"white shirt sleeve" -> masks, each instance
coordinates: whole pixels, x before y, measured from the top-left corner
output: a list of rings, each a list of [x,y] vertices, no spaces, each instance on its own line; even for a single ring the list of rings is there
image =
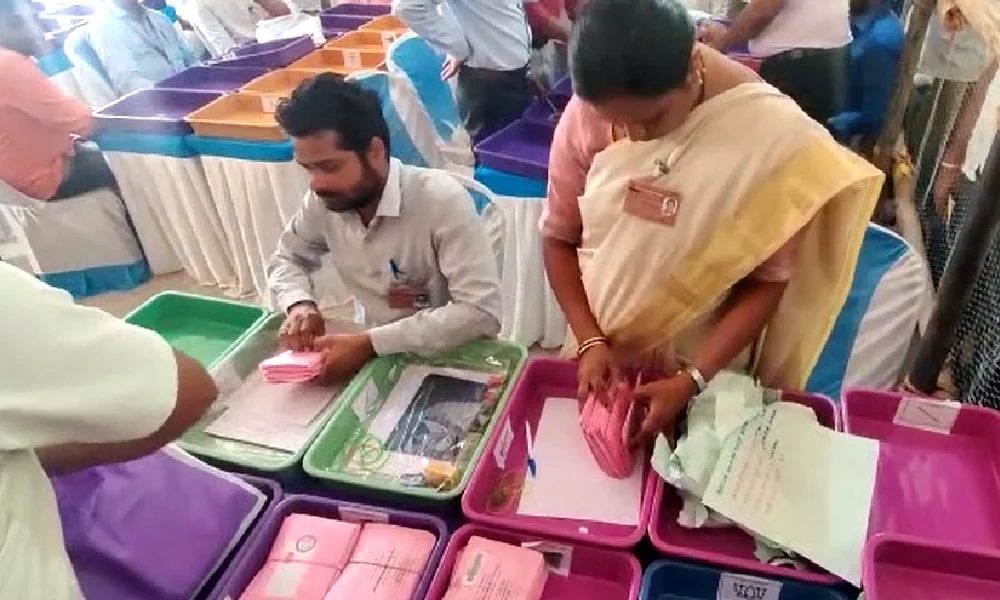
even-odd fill
[[[0,361],[0,451],[21,450],[70,443],[101,443],[126,441],[146,437],[160,428],[175,408],[177,390],[177,367],[173,351],[157,333],[130,325],[100,310],[76,305],[68,294],[50,287],[12,266],[0,263],[0,345],[3,349]]]

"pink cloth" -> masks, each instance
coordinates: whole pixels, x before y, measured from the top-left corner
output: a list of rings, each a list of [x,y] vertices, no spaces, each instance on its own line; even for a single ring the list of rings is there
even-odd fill
[[[568,104],[557,126],[550,152],[548,189],[539,226],[543,236],[573,244],[579,244],[582,236],[582,220],[579,203],[585,191],[586,178],[595,156],[609,146],[613,142],[612,123],[603,119],[591,105],[574,96]],[[780,282],[791,278],[799,236],[795,236],[766,261],[757,267],[749,276],[757,280]]]
[[[254,578],[240,600],[321,600],[344,570],[361,534],[361,525],[301,514],[293,514],[285,519],[264,567]]]
[[[593,391],[588,398],[580,415],[579,424],[590,449],[601,470],[611,477],[618,479],[624,479],[633,473],[636,463],[636,454],[628,451],[628,442],[636,425],[631,386],[625,380],[613,383],[607,397],[603,400]]]
[[[92,132],[93,122],[90,108],[62,92],[50,82],[31,59],[9,50],[0,48],[0,112],[0,179],[23,194],[39,200],[48,200],[54,196],[63,179],[66,160],[73,150],[72,135],[85,136]]]
[[[348,565],[326,595],[323,600],[409,600],[428,561],[437,539],[431,532],[386,524],[370,523],[364,526]]]
[[[449,588],[443,600],[540,600],[549,574],[542,554],[534,550],[473,536],[460,554],[452,573]]]

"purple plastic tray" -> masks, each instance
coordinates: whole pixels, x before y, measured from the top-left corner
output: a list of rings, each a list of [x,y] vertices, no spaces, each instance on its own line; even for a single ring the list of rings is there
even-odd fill
[[[641,568],[636,556],[622,551],[573,544],[570,560],[570,571],[567,576],[549,575],[540,600],[636,600],[639,596],[641,584]],[[476,536],[514,545],[532,541],[545,541],[530,534],[511,532],[474,525],[467,525],[454,532],[425,600],[441,600],[446,593],[460,551],[466,547],[470,538]]]
[[[215,66],[238,67],[257,67],[269,69],[276,69],[284,67],[316,50],[316,45],[310,36],[299,36],[299,37],[283,39],[264,43],[253,43],[242,46],[234,50],[228,55],[213,62]]]
[[[547,180],[548,159],[555,128],[555,124],[521,119],[485,139],[475,146],[475,150],[481,165],[503,172],[534,179]]]
[[[929,541],[1000,551],[1000,417],[1000,413],[986,408],[930,400],[924,405],[910,405],[913,411],[899,410],[904,397],[897,393],[850,389],[845,392],[842,403],[846,432],[880,441],[876,479],[869,521],[868,536],[887,533],[915,536]],[[930,425],[913,420],[927,415],[938,423]]]
[[[573,94],[572,83],[571,77],[568,75],[558,80],[549,92],[551,100],[559,107],[564,108],[569,101]]]
[[[368,22],[373,18],[372,16],[345,14],[320,14],[320,21],[322,29],[343,29],[349,31],[357,30],[362,25]]]
[[[534,100],[522,115],[522,120],[534,121],[553,126],[557,123],[566,104],[560,105],[554,101],[551,95],[549,99],[551,103],[538,99]]]
[[[102,108],[94,115],[99,129],[130,132],[181,135],[191,134],[192,128],[183,120],[187,115],[196,110],[221,97],[222,93],[212,92],[150,88],[134,92]]]
[[[237,90],[253,80],[267,73],[269,69],[261,67],[200,66],[193,66],[159,82],[155,87],[163,89],[194,90],[217,92],[229,92]]]
[[[229,559],[220,567],[221,571],[216,581],[208,587],[209,591],[198,596],[207,599],[213,599],[220,596],[223,587],[228,579],[229,574],[228,567],[238,562],[259,533],[259,526],[267,520],[268,516],[282,499],[282,491],[280,486],[276,481],[249,475],[240,474],[237,476],[261,491],[268,497],[263,509],[246,533],[240,544]]]
[[[528,532],[549,537],[565,539],[587,544],[624,549],[634,547],[645,534],[652,505],[656,479],[655,472],[647,466],[638,524],[632,526],[567,519],[524,516],[517,514],[515,501],[505,511],[490,511],[490,499],[500,479],[507,473],[515,474],[523,480],[527,463],[527,447],[524,434],[526,421],[536,431],[546,397],[576,397],[576,362],[551,358],[535,358],[527,362],[519,376],[506,406],[497,419],[497,423],[509,422],[514,433],[503,470],[494,459],[479,460],[462,499],[463,512],[469,520],[489,526]],[[491,457],[505,427],[496,426],[484,449],[483,457]]]
[[[334,519],[341,519],[341,508],[359,516],[366,515],[375,519],[387,519],[390,524],[428,531],[438,538],[425,569],[410,600],[419,600],[423,598],[444,551],[448,538],[446,526],[441,519],[424,514],[380,508],[306,495],[288,495],[269,514],[267,520],[261,523],[254,538],[246,543],[239,559],[234,561],[224,584],[210,600],[221,600],[225,598],[239,598],[262,568],[277,537],[282,523],[291,514],[298,513]]]
[[[336,27],[323,27],[322,31],[326,39],[331,40],[337,38],[352,30],[348,29]]]
[[[681,508],[681,500],[672,487],[667,487],[663,480],[656,476],[656,488],[649,530],[651,540],[655,548],[666,556],[708,563],[719,566],[766,576],[825,584],[839,583],[839,578],[818,569],[814,571],[802,571],[787,567],[761,563],[754,555],[755,543],[749,535],[734,527],[693,529],[681,527],[676,521]],[[783,391],[781,400],[808,406],[814,410],[820,423],[831,429],[838,430],[839,416],[833,403],[827,397],[791,391]]]
[[[342,4],[330,8],[321,12],[321,15],[345,15],[366,16],[371,17],[387,15],[391,13],[391,6],[387,5],[346,4]]]
[[[863,574],[863,585],[866,600],[995,600],[1000,598],[1000,553],[975,551],[970,549],[931,543],[910,537],[883,534],[872,539],[866,544]]]

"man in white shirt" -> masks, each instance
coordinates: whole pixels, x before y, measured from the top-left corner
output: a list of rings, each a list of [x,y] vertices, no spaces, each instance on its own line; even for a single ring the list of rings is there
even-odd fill
[[[188,0],[184,7],[184,16],[193,26],[211,54],[216,57],[224,55],[235,47],[256,40],[256,25],[263,20],[290,14],[290,8],[279,0]]]
[[[719,50],[731,52],[748,44],[751,55],[762,59],[760,70],[761,77],[795,100],[808,115],[826,127],[830,118],[843,111],[847,92],[848,46],[851,40],[849,0],[746,0],[747,4],[729,28],[718,28],[709,32],[705,40]]]
[[[484,224],[479,220],[466,189],[444,171],[409,166],[389,157],[389,129],[373,93],[328,72],[302,83],[278,109],[275,117],[292,139],[295,158],[309,173],[311,191],[283,234],[267,268],[269,286],[288,317],[282,331],[285,344],[294,349],[312,348],[326,352],[328,375],[348,377],[374,356],[405,352],[429,353],[450,348],[474,339],[499,333],[502,307],[497,261]],[[310,278],[326,255],[331,258],[350,294],[363,307],[370,330],[360,334],[326,336]]]
[[[446,58],[442,71],[442,79],[449,79],[457,74],[457,104],[466,129],[475,140],[482,139],[518,118],[531,102],[532,92],[527,77],[531,46],[531,37],[522,0],[393,0],[393,11],[406,25]]]
[[[217,395],[212,379],[197,362],[171,349],[156,333],[127,324],[99,310],[75,305],[67,293],[47,286],[11,265],[0,264],[0,344],[4,349],[0,372],[0,598],[23,600],[83,600],[64,546],[55,496],[46,474],[65,473],[100,464],[127,461],[149,454],[180,436],[202,416]]]

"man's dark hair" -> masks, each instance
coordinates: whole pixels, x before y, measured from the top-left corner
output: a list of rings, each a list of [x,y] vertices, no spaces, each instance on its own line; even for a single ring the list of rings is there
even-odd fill
[[[295,137],[304,137],[323,131],[337,132],[341,148],[362,155],[367,151],[373,138],[381,139],[388,155],[390,146],[388,125],[382,113],[378,97],[375,93],[332,73],[322,73],[299,84],[288,99],[279,104],[275,119],[288,135]]]
[[[617,96],[656,97],[679,87],[686,78],[695,39],[695,28],[687,10],[675,0],[589,0],[585,5],[573,30],[570,42],[571,69],[575,94],[590,102],[601,102]]]

